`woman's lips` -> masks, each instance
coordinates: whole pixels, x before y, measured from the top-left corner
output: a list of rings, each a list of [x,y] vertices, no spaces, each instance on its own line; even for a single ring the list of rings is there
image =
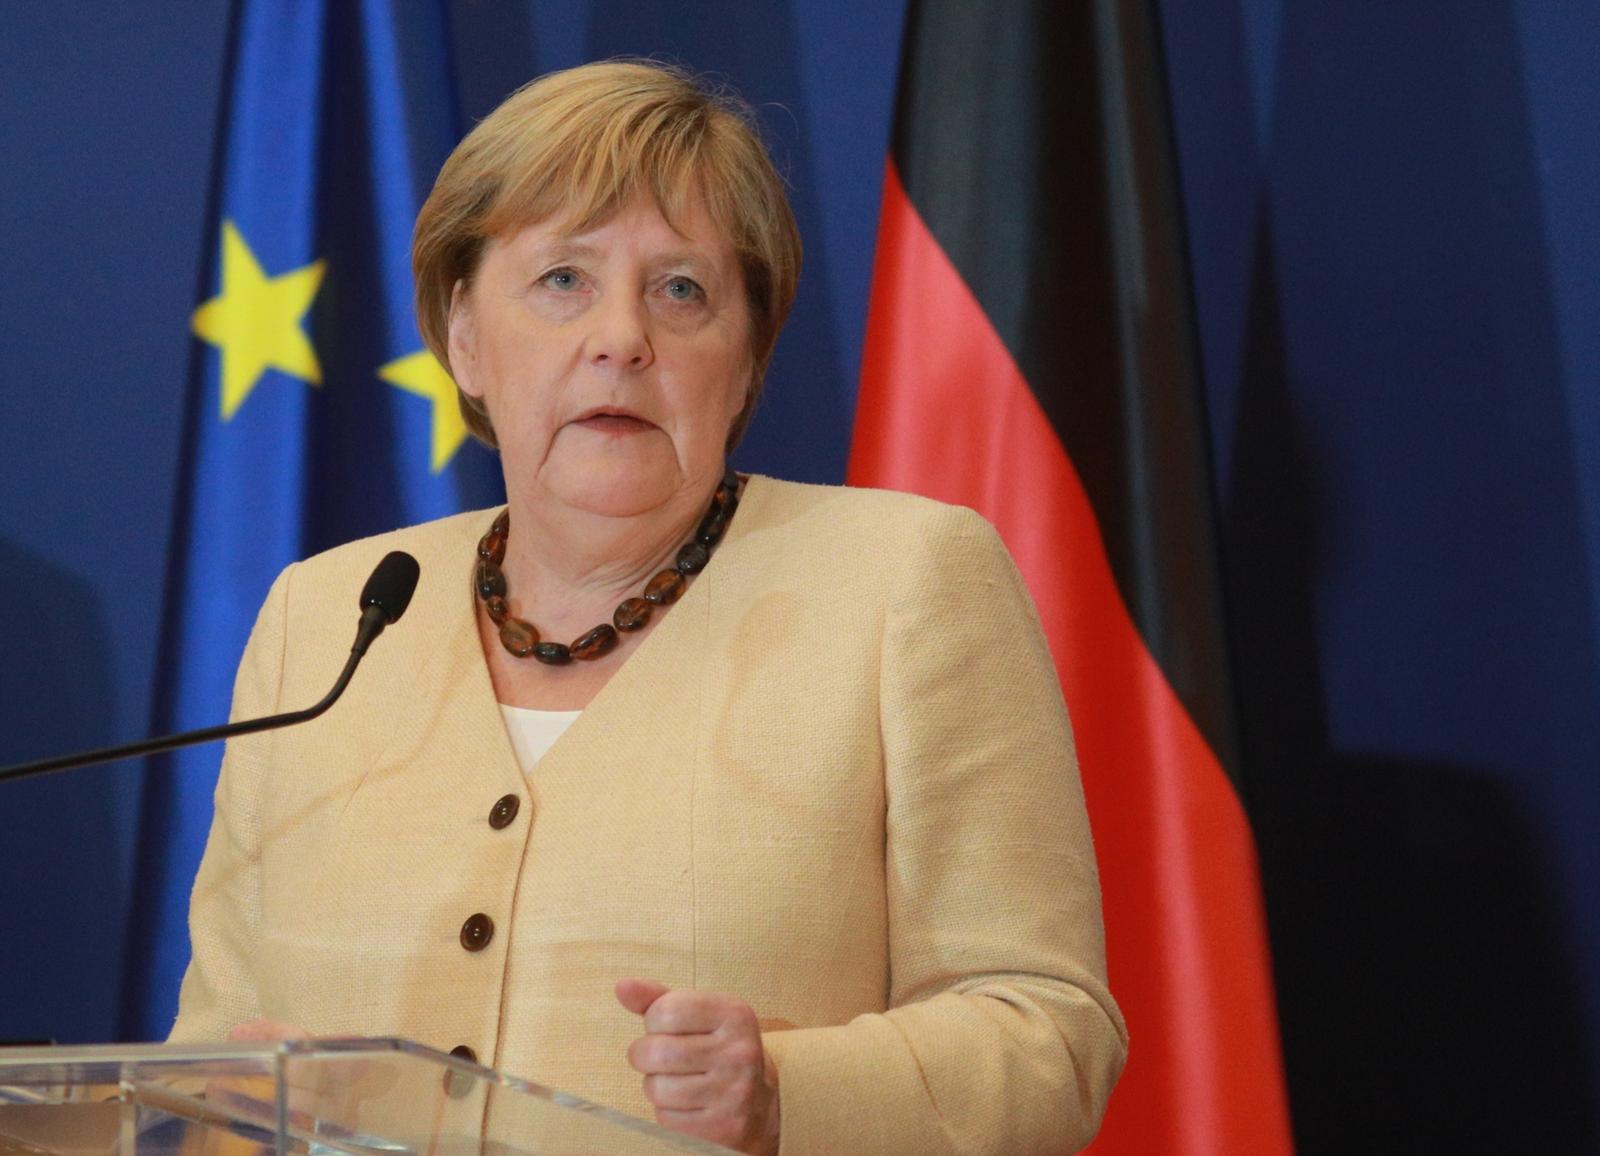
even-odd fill
[[[578,420],[574,424],[592,431],[608,435],[619,436],[644,432],[653,428],[652,423],[626,413],[596,413]]]

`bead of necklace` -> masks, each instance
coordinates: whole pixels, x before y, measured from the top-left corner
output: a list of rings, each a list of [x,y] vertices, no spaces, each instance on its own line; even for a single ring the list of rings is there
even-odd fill
[[[474,586],[505,650],[519,658],[531,657],[549,665],[564,665],[575,660],[592,661],[612,651],[619,641],[618,631],[631,632],[646,627],[656,607],[669,605],[678,600],[686,589],[688,578],[704,569],[722,538],[738,504],[739,476],[732,469],[726,472],[692,538],[679,549],[673,566],[652,576],[640,596],[626,599],[616,607],[611,623],[601,623],[569,644],[545,641],[532,623],[511,614],[507,581],[502,566],[510,531],[509,509],[501,512],[478,544]]]

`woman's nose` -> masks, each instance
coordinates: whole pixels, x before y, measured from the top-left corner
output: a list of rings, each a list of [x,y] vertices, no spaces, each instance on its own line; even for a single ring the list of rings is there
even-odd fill
[[[589,313],[593,326],[589,336],[589,359],[595,366],[608,365],[630,369],[643,369],[653,362],[653,349],[651,344],[647,310],[644,300],[625,294],[603,295]]]

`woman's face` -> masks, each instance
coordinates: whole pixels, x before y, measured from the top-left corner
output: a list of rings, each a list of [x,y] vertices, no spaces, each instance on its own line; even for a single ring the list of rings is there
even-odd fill
[[[677,232],[649,199],[637,199],[610,221],[582,233],[568,232],[561,222],[544,222],[488,243],[471,289],[458,284],[450,319],[450,362],[460,388],[485,402],[499,442],[508,486],[514,492],[613,517],[648,513],[676,500],[703,502],[724,470],[725,441],[751,380],[750,319],[737,256],[696,198],[682,214]]]

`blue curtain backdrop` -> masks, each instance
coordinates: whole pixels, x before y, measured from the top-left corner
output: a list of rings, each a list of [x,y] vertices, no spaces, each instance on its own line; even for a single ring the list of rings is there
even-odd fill
[[[1224,534],[1245,768],[1263,861],[1297,1134],[1305,1151],[1600,1149],[1600,579],[1600,82],[1600,11],[1550,0],[1480,0],[1428,5],[1291,5],[1279,0],[1160,2]],[[0,8],[3,265],[0,298],[0,761],[142,736],[178,655],[161,611],[193,539],[176,514],[200,500],[186,480],[205,427],[230,436],[299,403],[315,432],[357,403],[378,428],[359,460],[308,440],[305,548],[422,516],[407,485],[436,486],[427,403],[376,376],[414,347],[378,294],[390,220],[359,187],[403,151],[409,175],[382,187],[419,194],[451,137],[535,73],[618,52],[659,53],[723,75],[754,101],[790,186],[809,252],[800,298],[740,465],[811,480],[839,480],[848,438],[903,6],[900,0],[449,2],[441,36],[396,27],[395,105],[380,114],[361,29],[376,10],[343,3],[298,24],[322,61],[275,111],[320,109],[311,169],[277,173],[283,195],[304,178],[309,240],[238,222],[267,279],[326,262],[303,327],[320,362],[322,386],[269,368],[226,423],[217,406],[185,425],[191,372],[219,373],[222,354],[192,332],[194,312],[222,289],[223,165],[241,98],[226,9],[207,0],[121,7],[67,0]],[[124,1032],[129,913],[160,907],[134,880],[168,781],[122,766],[11,786],[0,802],[0,1038],[109,1039]],[[242,636],[215,646],[217,700],[223,703]],[[362,124],[405,129],[382,154]]]

